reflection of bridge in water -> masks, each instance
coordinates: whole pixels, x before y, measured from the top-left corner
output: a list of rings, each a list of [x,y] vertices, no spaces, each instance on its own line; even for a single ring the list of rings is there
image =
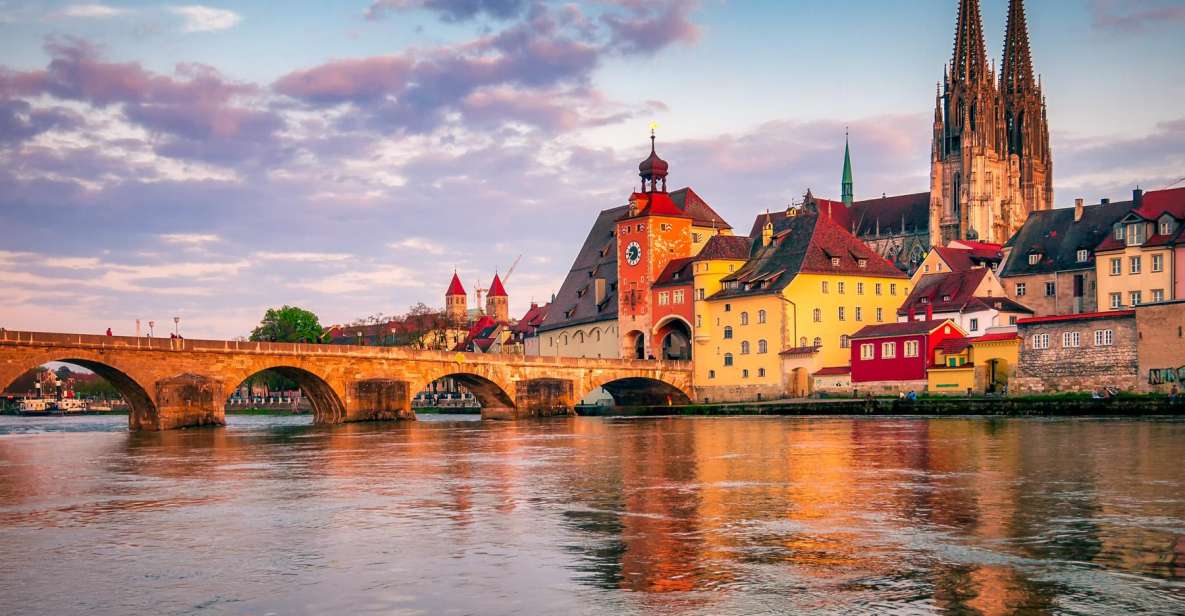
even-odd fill
[[[411,398],[437,379],[451,378],[473,394],[481,404],[483,417],[509,419],[573,414],[573,405],[596,388],[604,388],[619,406],[689,404],[691,366],[684,362],[498,355],[423,351],[401,348],[122,337],[76,334],[0,331],[0,386],[6,386],[29,369],[57,360],[90,369],[112,383],[130,404],[129,427],[133,430],[156,430],[225,423],[224,405],[230,392],[249,377],[269,369],[297,383],[309,399],[316,423],[328,423],[415,418]]]

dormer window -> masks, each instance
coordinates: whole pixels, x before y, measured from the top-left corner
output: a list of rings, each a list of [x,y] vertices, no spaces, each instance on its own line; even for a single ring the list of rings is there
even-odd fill
[[[1123,226],[1117,223],[1114,227],[1114,234],[1113,236],[1115,240],[1124,240],[1124,233]]]
[[[920,299],[920,303],[923,304],[928,304],[928,298],[924,297],[923,297],[921,298]]]
[[[1028,255],[1028,264],[1031,266],[1036,265],[1040,262],[1041,258],[1041,253],[1032,253]]]
[[[834,267],[839,267],[840,265],[840,258],[838,257],[832,257],[831,260],[831,265]]]
[[[1146,236],[1146,225],[1142,222],[1127,225],[1126,236],[1126,242],[1128,246],[1137,245],[1141,245],[1145,242]]]
[[[1166,215],[1160,219],[1158,226],[1158,235],[1167,236],[1173,232],[1173,220],[1170,216]]]
[[[1080,249],[1077,251],[1076,258],[1077,262],[1081,263],[1089,261],[1089,251],[1085,249]]]
[[[867,259],[861,258],[862,259],[858,259],[858,267],[862,269],[866,268],[867,264]]]
[[[948,302],[949,302],[951,298],[951,296],[949,295],[943,295],[943,300],[941,301]]]

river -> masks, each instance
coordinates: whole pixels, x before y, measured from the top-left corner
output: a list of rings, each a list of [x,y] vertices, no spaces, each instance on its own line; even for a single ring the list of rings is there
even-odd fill
[[[307,418],[233,417],[228,428],[128,434],[124,417],[0,418],[0,612],[7,614],[756,614],[1185,614],[1185,422],[1082,419],[742,418],[555,419],[542,421],[486,422],[427,416],[417,422],[310,427]]]

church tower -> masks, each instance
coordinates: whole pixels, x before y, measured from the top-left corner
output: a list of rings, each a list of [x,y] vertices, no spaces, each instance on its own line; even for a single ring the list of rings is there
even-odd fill
[[[1034,83],[1022,0],[1010,0],[1003,69],[999,81],[987,62],[978,0],[960,0],[952,58],[936,97],[933,129],[930,204],[930,245],[944,245],[950,241],[969,239],[1003,244],[1021,227],[1030,212],[1052,206],[1052,182],[1044,104],[1039,83]]]
[[[1053,208],[1052,167],[1045,101],[1039,80],[1035,80],[1030,50],[1023,0],[1010,0],[1000,79],[1000,90],[1003,97],[1011,175],[1016,176],[1020,207],[1012,214],[1023,222],[1031,211]]]
[[[841,198],[846,207],[850,209],[853,205],[854,194],[853,189],[853,179],[847,131],[845,129],[845,147],[843,169],[841,183]]]
[[[446,292],[445,299],[445,310],[447,318],[454,323],[465,323],[467,319],[467,294],[456,272],[455,273]]]
[[[497,322],[509,322],[508,294],[505,289],[499,275],[496,272],[488,291],[486,305],[486,314],[490,316]]]

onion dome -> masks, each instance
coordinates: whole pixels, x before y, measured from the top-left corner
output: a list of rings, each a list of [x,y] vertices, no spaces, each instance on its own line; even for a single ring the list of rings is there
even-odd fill
[[[639,174],[642,180],[642,186],[643,192],[666,192],[666,178],[669,166],[667,162],[658,156],[655,149],[655,136],[653,130],[650,137],[652,144],[650,155],[639,164]]]

